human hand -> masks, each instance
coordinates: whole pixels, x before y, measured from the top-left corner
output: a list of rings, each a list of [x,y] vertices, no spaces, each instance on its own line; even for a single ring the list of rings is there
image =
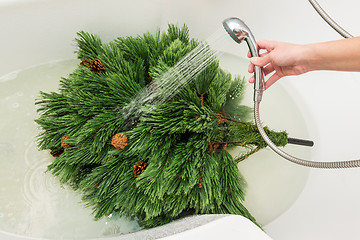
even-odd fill
[[[248,57],[251,57],[248,72],[253,74],[254,70],[254,65],[261,67],[264,67],[263,70],[265,76],[272,74],[265,82],[265,89],[269,88],[270,86],[283,77],[291,75],[299,75],[310,71],[306,65],[306,60],[307,52],[306,45],[300,45],[282,42],[270,41],[263,40],[265,41],[258,41],[257,44],[258,50],[265,49],[266,51],[259,56],[261,57],[252,57],[249,51]],[[254,75],[249,80],[250,83],[254,83]]]

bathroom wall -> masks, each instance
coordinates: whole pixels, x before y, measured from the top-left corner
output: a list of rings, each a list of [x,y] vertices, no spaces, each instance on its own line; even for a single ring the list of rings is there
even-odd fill
[[[119,36],[135,35],[142,32],[149,31],[153,31],[159,27],[160,21],[160,14],[161,8],[158,1],[137,0],[136,3],[125,1],[116,1],[106,0],[102,1],[84,0],[78,0],[74,1],[70,0],[55,1],[39,0],[0,0],[0,15],[2,20],[0,23],[1,34],[0,43],[0,50],[2,57],[0,60],[0,76],[19,69],[39,64],[58,59],[67,59],[77,57],[73,54],[75,42],[76,32],[82,30],[101,35],[104,41],[108,41]],[[40,50],[42,54],[37,54]]]

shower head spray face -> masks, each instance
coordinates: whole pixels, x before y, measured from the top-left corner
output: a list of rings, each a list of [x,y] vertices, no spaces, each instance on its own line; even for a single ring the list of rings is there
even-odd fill
[[[249,36],[249,30],[245,23],[239,19],[237,18],[232,17],[232,18],[225,19],[223,22],[223,26],[233,40],[234,40],[238,43],[240,43]]]

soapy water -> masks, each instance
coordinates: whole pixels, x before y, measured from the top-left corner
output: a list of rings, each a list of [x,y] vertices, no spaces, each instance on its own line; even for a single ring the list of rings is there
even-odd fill
[[[222,43],[226,36],[224,33],[223,29],[219,29],[212,34],[205,42],[201,42],[200,44],[187,54],[172,67],[170,68],[141,91],[132,98],[134,99],[119,111],[126,124],[125,128],[132,126],[136,121],[142,112],[141,107],[145,105],[152,107],[167,101],[177,94],[182,88],[184,86],[188,84],[192,81],[204,70],[220,57],[224,53],[216,50],[218,45]]]

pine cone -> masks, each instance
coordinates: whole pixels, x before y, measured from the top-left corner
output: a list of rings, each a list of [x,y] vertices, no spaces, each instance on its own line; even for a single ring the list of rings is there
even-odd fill
[[[103,63],[98,59],[95,59],[90,62],[90,67],[89,65],[90,70],[96,73],[100,73],[106,70],[105,69],[105,68]]]
[[[90,61],[88,60],[84,60],[80,62],[80,65],[87,67],[92,71],[96,73],[100,73],[106,70],[105,69],[105,68],[103,63],[98,59],[95,59]]]
[[[70,136],[69,135],[65,135],[65,136],[61,138],[61,146],[65,149],[71,147],[73,147],[69,144],[65,143],[65,140],[70,139]]]
[[[133,166],[134,177],[136,178],[140,176],[140,174],[142,174],[145,170],[148,164],[145,162],[140,162]]]
[[[118,134],[115,134],[112,138],[111,144],[117,149],[124,149],[126,146],[128,142],[128,140],[125,134],[121,133],[116,133]]]
[[[84,60],[80,62],[80,65],[87,67],[90,67],[90,61],[88,60]]]
[[[51,151],[50,154],[54,157],[58,157],[65,151],[63,150],[57,150],[55,151]]]

